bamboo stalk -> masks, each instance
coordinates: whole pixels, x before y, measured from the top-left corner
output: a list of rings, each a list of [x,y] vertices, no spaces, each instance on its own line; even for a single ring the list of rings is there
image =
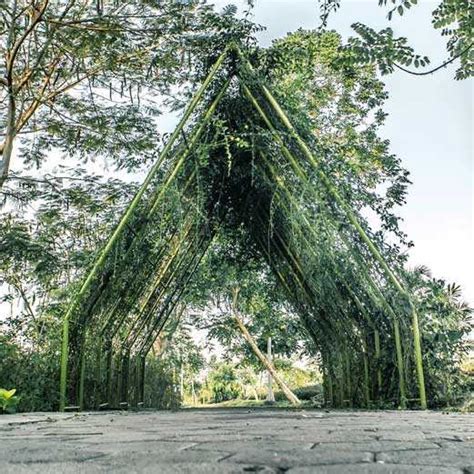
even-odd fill
[[[176,267],[172,270],[171,274],[167,278],[163,287],[158,294],[156,299],[146,312],[145,307],[140,316],[142,320],[138,328],[136,329],[134,334],[132,336],[131,330],[125,339],[125,347],[132,349],[135,343],[138,338],[140,333],[149,322],[153,315],[155,309],[162,298],[165,294],[173,280],[176,274],[184,262],[192,246],[195,242],[194,238],[191,244],[185,249],[185,253],[179,260]],[[177,253],[173,257],[173,261],[177,254]]]
[[[142,185],[130,204],[99,256],[79,290],[75,295],[64,317],[63,324],[63,331],[61,355],[60,388],[60,411],[64,411],[66,404],[66,394],[68,355],[69,332],[69,321],[71,316],[79,305],[82,299],[86,294],[99,271],[120,235],[133,214],[148,186],[156,174],[180,133],[183,129],[185,124],[195,109],[218,70],[219,70],[227,55],[227,48],[220,56],[211,69],[207,77],[194,96],[175,130],[166,144],[158,161],[154,164]]]
[[[86,355],[85,350],[82,350],[81,354],[80,371],[79,393],[79,399],[78,406],[79,404],[79,409],[81,412],[84,408],[84,385],[85,373],[86,359]]]
[[[133,343],[129,344],[127,342],[133,332],[137,333],[142,330],[147,320],[140,322],[153,296],[156,296],[156,292],[161,284],[163,283],[169,269],[179,253],[182,245],[185,241],[189,234],[191,229],[189,224],[185,229],[184,234],[178,241],[171,250],[171,255],[167,255],[167,258],[164,263],[164,267],[160,268],[156,278],[152,285],[152,289],[140,305],[139,311],[137,317],[136,317],[123,340],[126,341],[126,346],[130,348]],[[158,293],[158,298],[163,295],[166,290],[166,286]],[[137,324],[139,324],[137,330],[136,328]]]
[[[107,402],[111,407],[112,403],[112,394],[113,372],[113,351],[111,341],[107,350],[107,361],[106,384],[106,398]]]
[[[145,380],[146,362],[146,358],[147,357],[143,356],[139,358],[140,362],[140,387],[139,385],[140,390],[139,395],[141,404],[145,402]]]
[[[79,390],[79,401],[80,399],[79,406],[82,408],[81,400],[83,399],[84,385],[85,363],[86,365],[85,356],[85,350],[84,347],[82,351],[81,366]],[[122,357],[125,357],[124,352],[126,353],[130,350],[128,345],[125,345],[125,347],[122,351]],[[125,379],[125,375],[122,370],[122,387]],[[127,401],[123,397],[123,388],[122,390],[122,400],[119,401],[121,402]],[[185,235],[187,235],[189,230],[189,226],[186,231]],[[129,334],[131,332],[134,326],[129,330]],[[120,326],[120,325],[116,328],[117,332]],[[124,317],[127,315],[124,313]],[[124,319],[122,318],[122,324]],[[181,242],[184,240],[182,238]],[[128,338],[128,334],[126,338]],[[160,281],[161,283],[161,278]],[[123,368],[123,363],[122,366]]]
[[[165,309],[161,313],[162,318],[164,319],[158,318],[149,333],[148,337],[135,352],[142,356],[146,356],[150,350],[156,338],[166,322],[167,319],[186,290],[186,286],[195,273],[210,244],[214,237],[214,235],[210,235],[206,243],[206,240],[204,236],[199,244],[200,253],[196,251],[186,268],[187,273],[179,283],[171,296],[176,295],[174,302],[170,297],[165,305]],[[166,310],[167,308],[167,314],[164,316]]]
[[[364,265],[360,260],[358,255],[356,253],[352,253],[353,258],[355,259],[358,266],[359,271],[365,276],[365,280],[376,294],[375,298],[375,302],[387,311],[391,318],[393,327],[396,353],[396,362],[399,378],[400,405],[402,408],[406,408],[406,398],[405,375],[403,357],[403,352],[400,333],[399,319],[388,301],[373,279],[368,273]],[[343,233],[339,233],[340,237],[345,243],[348,248],[350,248],[346,238]]]
[[[345,389],[344,378],[345,380],[344,373],[344,366],[342,358],[342,354],[343,353],[339,352],[339,367],[340,371],[339,384],[340,404],[341,407],[344,407],[345,393]]]
[[[135,283],[138,283],[138,280],[133,280],[134,284],[127,287],[125,292],[120,295],[115,301],[111,308],[108,308],[105,313],[106,317],[105,322],[101,325],[100,334],[103,335],[110,325],[115,316],[115,310],[120,307],[122,312],[126,312],[126,306],[124,302],[126,298],[130,293],[130,290],[134,292],[133,298],[141,292],[140,287],[138,291],[135,288]],[[179,231],[175,228],[165,244],[162,245],[158,254],[152,263],[155,264],[160,260],[169,242],[176,234]],[[192,182],[195,176],[196,172],[194,169],[193,171],[187,180],[185,185],[181,192],[182,196],[187,191],[188,187]],[[123,259],[124,263],[126,261],[134,245],[130,245]],[[154,265],[151,271],[147,271],[146,278],[149,278],[155,269]],[[168,224],[172,221],[172,215],[166,217],[165,223]],[[114,337],[115,333],[120,328],[116,328],[110,337]],[[134,244],[136,241],[134,238]],[[120,322],[123,319],[119,319]]]
[[[401,283],[392,271],[381,254],[365,231],[350,207],[342,197],[321,168],[319,162],[314,156],[305,142],[299,135],[287,116],[269,90],[266,86],[259,82],[259,85],[269,103],[290,133],[296,140],[302,152],[313,166],[323,184],[328,192],[338,204],[363,241],[367,246],[371,254],[383,269],[386,275],[395,287],[403,299],[408,301],[411,310],[412,320],[412,326],[414,342],[414,353],[416,365],[421,406],[422,410],[427,408],[422,359],[421,346],[421,339],[419,330],[418,317],[416,309],[408,292],[403,287]],[[257,110],[262,116],[267,117],[245,84],[244,89],[254,106],[257,104]],[[247,59],[243,56],[242,52],[238,49],[241,58],[252,72],[251,66]],[[266,123],[271,122],[266,117]]]
[[[273,272],[277,277],[285,291],[290,301],[295,299],[296,306],[299,307],[299,312],[301,316],[302,321],[309,333],[316,336],[314,332],[311,328],[307,321],[305,316],[306,310],[298,301],[290,287],[290,286],[282,272],[275,266],[273,262],[270,254],[261,239],[256,239],[264,256],[269,266]],[[307,296],[304,290],[302,288],[305,298],[306,302],[311,309],[315,303],[311,300],[307,300]],[[331,327],[329,323],[323,320],[325,326],[327,323],[327,328]],[[333,332],[329,329],[328,335],[330,336]],[[290,272],[294,273],[293,272],[290,266]],[[286,261],[287,265],[290,264]],[[318,337],[313,337],[316,339]]]
[[[380,338],[379,332],[376,328],[374,331],[374,344],[376,364],[377,370],[376,368],[377,390],[377,398],[380,399],[382,386],[382,375],[380,363],[381,363],[381,359]]]
[[[344,350],[345,356],[346,377],[347,381],[347,389],[349,405],[351,408],[353,405],[353,400],[352,381],[351,374],[352,376],[351,365],[351,364],[349,352],[349,348],[346,347],[345,352]]]
[[[370,388],[369,367],[368,354],[367,345],[365,342],[364,345],[363,357],[364,373],[364,390],[366,405],[368,409],[370,406]]]
[[[330,406],[334,406],[334,400],[333,387],[333,383],[332,376],[330,368],[329,367],[327,371],[328,383],[328,393],[330,404]]]
[[[341,280],[356,303],[356,304],[369,325],[373,327],[373,324],[365,309],[358,298],[350,288],[345,280],[336,269],[336,273]],[[263,153],[261,153],[261,157],[262,157],[272,173],[274,182],[280,187],[291,202],[295,205],[295,199],[283,185],[280,180],[276,179],[276,175],[273,167]],[[301,240],[305,243],[314,257],[318,257],[313,247],[308,240],[304,232],[300,232],[301,236]],[[304,221],[307,228],[313,235],[316,239],[317,236],[315,231],[308,221],[304,213],[300,212],[299,215]],[[286,204],[283,204],[285,210],[288,214],[290,211]],[[337,295],[339,293],[333,283],[332,285]],[[332,266],[335,266],[334,261]]]
[[[230,79],[228,79],[223,86],[208,108],[198,128],[192,137],[186,150],[178,160],[173,171],[163,186],[161,186],[158,195],[153,200],[153,204],[148,214],[149,217],[153,214],[162,196],[163,196],[169,185],[173,180],[190,152],[197,143],[215,111],[219,103],[226,91],[230,83]]]
[[[289,267],[290,271],[294,278],[298,286],[302,291],[306,301],[311,308],[316,308],[314,297],[309,293],[312,293],[308,287],[308,286],[304,284],[306,280],[304,275],[302,272],[301,265],[297,262],[296,258],[286,244],[280,235],[276,230],[275,234],[279,241],[281,246],[284,248],[285,252],[283,253],[282,249],[278,249],[279,254],[286,262]],[[327,324],[327,328],[331,328],[332,321],[323,321]],[[263,221],[260,219],[261,224],[264,225]],[[266,248],[263,244],[261,248]],[[290,293],[291,295],[291,288]]]
[[[191,151],[207,125],[215,110],[219,102],[230,84],[230,79],[228,79],[220,90],[218,94],[209,107],[204,116],[199,127],[193,136],[185,151],[175,165],[174,169],[160,188],[158,195],[154,197],[154,202],[152,207],[148,214],[148,218],[154,213],[162,197],[163,197],[169,186],[176,176],[184,161]],[[116,327],[115,332],[118,331],[125,318],[126,314],[124,311],[124,316],[121,323]],[[188,179],[186,186],[190,183],[191,179]],[[128,254],[132,247],[130,247],[127,252]],[[194,175],[193,171],[192,175]]]
[[[398,319],[390,305],[376,285],[367,274],[362,264],[360,268],[367,277],[366,279],[370,285],[374,288],[381,299],[384,305],[391,316],[394,332],[397,366],[399,375],[400,405],[402,408],[406,408],[406,397],[405,380],[403,360],[403,355],[401,341],[399,325]],[[352,291],[347,283],[343,278],[342,281],[352,296],[361,313],[365,316],[369,324],[373,325],[366,313],[365,309],[358,298]],[[294,198],[282,184],[279,180],[274,179],[274,181],[292,202],[297,204]],[[315,232],[303,213],[299,214],[304,221],[308,230],[314,235]],[[269,167],[275,179],[276,174],[270,163],[263,153],[261,155]],[[311,251],[314,251],[306,239],[306,242]],[[379,375],[381,381],[381,373],[379,368]],[[304,233],[301,238],[305,239]],[[353,258],[357,257],[352,253]],[[347,246],[347,241],[345,241]]]

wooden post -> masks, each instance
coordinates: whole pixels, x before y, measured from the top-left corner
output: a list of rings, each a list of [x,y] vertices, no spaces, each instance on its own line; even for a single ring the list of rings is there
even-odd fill
[[[267,381],[268,391],[266,399],[267,402],[274,403],[275,399],[272,386],[272,381],[273,381],[271,372],[267,370]],[[267,358],[270,364],[271,362],[272,364],[272,341],[271,337],[267,337]]]

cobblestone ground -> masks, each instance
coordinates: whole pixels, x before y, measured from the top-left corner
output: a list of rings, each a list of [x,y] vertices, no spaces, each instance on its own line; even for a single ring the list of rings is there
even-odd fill
[[[474,473],[474,415],[446,414],[435,412],[368,412],[292,410],[267,409],[263,410],[232,409],[228,410],[186,410],[175,412],[111,412],[74,414],[31,414],[0,417],[0,473],[93,473],[97,472],[130,473],[244,473],[248,472],[301,474],[306,473]]]

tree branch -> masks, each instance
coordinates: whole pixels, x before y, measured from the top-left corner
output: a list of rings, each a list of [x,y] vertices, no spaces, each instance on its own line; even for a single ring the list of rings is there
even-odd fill
[[[469,46],[456,55],[451,58],[440,65],[431,70],[422,72],[418,72],[409,70],[405,68],[394,62],[393,65],[402,71],[412,75],[418,76],[422,76],[431,74],[445,67],[469,51],[472,48],[473,44],[472,42]]]
[[[15,43],[11,51],[7,56],[7,71],[12,71],[14,61],[16,57],[21,46],[29,35],[35,28],[42,18],[49,4],[49,0],[44,0],[43,6],[37,10],[35,10],[36,12],[31,23],[20,38]]]

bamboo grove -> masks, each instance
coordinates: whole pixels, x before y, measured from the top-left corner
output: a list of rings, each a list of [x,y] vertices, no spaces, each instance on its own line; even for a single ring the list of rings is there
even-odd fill
[[[271,92],[260,69],[259,56],[250,48],[231,42],[214,61],[149,173],[75,293],[63,321],[60,387],[60,410],[142,405],[147,354],[170,316],[178,310],[211,242],[223,230],[241,228],[271,271],[321,354],[325,399],[330,406],[371,406],[372,401],[395,401],[400,407],[412,406],[427,407],[418,312],[404,279],[401,264],[378,233],[372,231],[349,186],[341,186],[338,173],[330,168],[331,150],[311,133],[294,113],[281,104],[292,101]]]

